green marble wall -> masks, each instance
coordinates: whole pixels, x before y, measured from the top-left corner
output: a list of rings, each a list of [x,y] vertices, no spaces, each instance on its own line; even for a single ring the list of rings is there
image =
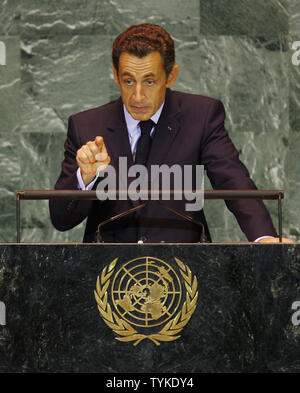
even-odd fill
[[[175,39],[178,63],[182,68],[175,89],[207,95],[223,100],[227,113],[226,126],[258,187],[264,189],[284,189],[284,233],[298,241],[300,237],[299,209],[300,191],[300,164],[299,160],[300,140],[300,66],[291,65],[291,43],[300,39],[300,0],[166,0],[54,0],[50,1],[24,0],[0,0],[0,39],[6,46],[6,65],[0,65],[0,242],[14,242],[16,238],[15,205],[15,191],[23,189],[52,189],[59,174],[68,116],[84,109],[100,105],[118,96],[118,88],[113,84],[110,55],[112,42],[116,35],[132,24],[148,21],[163,25]],[[22,206],[22,241],[33,242],[82,241],[83,225],[63,234],[51,228],[47,201],[23,201]],[[223,201],[206,201],[206,212],[214,241],[236,241],[245,239],[231,213],[227,211]],[[277,226],[277,204],[271,201],[268,205]],[[206,189],[211,187],[206,180]]]

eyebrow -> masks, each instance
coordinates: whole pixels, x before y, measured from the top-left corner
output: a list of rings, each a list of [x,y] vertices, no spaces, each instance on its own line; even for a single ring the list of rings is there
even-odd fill
[[[152,73],[148,73],[150,74],[146,74],[144,77],[144,78],[153,77],[156,75]]]
[[[121,74],[122,78],[124,76],[128,76],[133,77],[133,75],[128,72],[125,72]]]
[[[131,77],[135,77],[129,72],[125,72],[123,73],[122,73],[121,77],[127,76]],[[155,77],[155,74],[151,73],[144,75],[143,78],[144,79],[151,77]]]

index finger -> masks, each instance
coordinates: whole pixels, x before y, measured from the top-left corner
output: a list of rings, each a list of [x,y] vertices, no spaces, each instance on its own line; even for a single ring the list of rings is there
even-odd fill
[[[95,142],[97,146],[101,149],[104,143],[103,138],[102,136],[98,136],[95,138]]]
[[[99,136],[95,138],[95,143],[101,153],[108,154],[105,143],[104,144],[104,140],[103,137]]]

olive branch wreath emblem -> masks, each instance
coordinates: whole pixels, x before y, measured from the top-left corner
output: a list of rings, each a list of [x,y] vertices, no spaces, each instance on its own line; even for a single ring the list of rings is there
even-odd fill
[[[188,266],[175,257],[175,260],[178,266],[186,288],[186,299],[181,309],[174,318],[169,321],[163,328],[156,333],[147,335],[138,333],[130,324],[121,318],[113,311],[109,302],[108,301],[108,290],[110,283],[110,279],[113,274],[118,258],[114,259],[109,265],[104,268],[100,276],[97,277],[96,289],[94,293],[98,309],[103,320],[115,333],[122,337],[114,337],[118,340],[124,342],[129,342],[134,341],[133,345],[136,346],[144,339],[148,339],[157,345],[160,345],[160,341],[165,341],[165,342],[177,340],[181,336],[178,335],[189,321],[196,308],[198,296],[197,285],[197,278],[192,276],[192,274]]]

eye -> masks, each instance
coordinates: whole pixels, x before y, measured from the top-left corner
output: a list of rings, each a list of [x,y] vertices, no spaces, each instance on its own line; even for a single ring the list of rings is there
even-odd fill
[[[148,80],[144,83],[146,83],[146,85],[150,86],[154,84],[154,81],[152,80]]]
[[[133,85],[133,80],[129,79],[127,79],[123,82],[128,86],[129,86]]]

